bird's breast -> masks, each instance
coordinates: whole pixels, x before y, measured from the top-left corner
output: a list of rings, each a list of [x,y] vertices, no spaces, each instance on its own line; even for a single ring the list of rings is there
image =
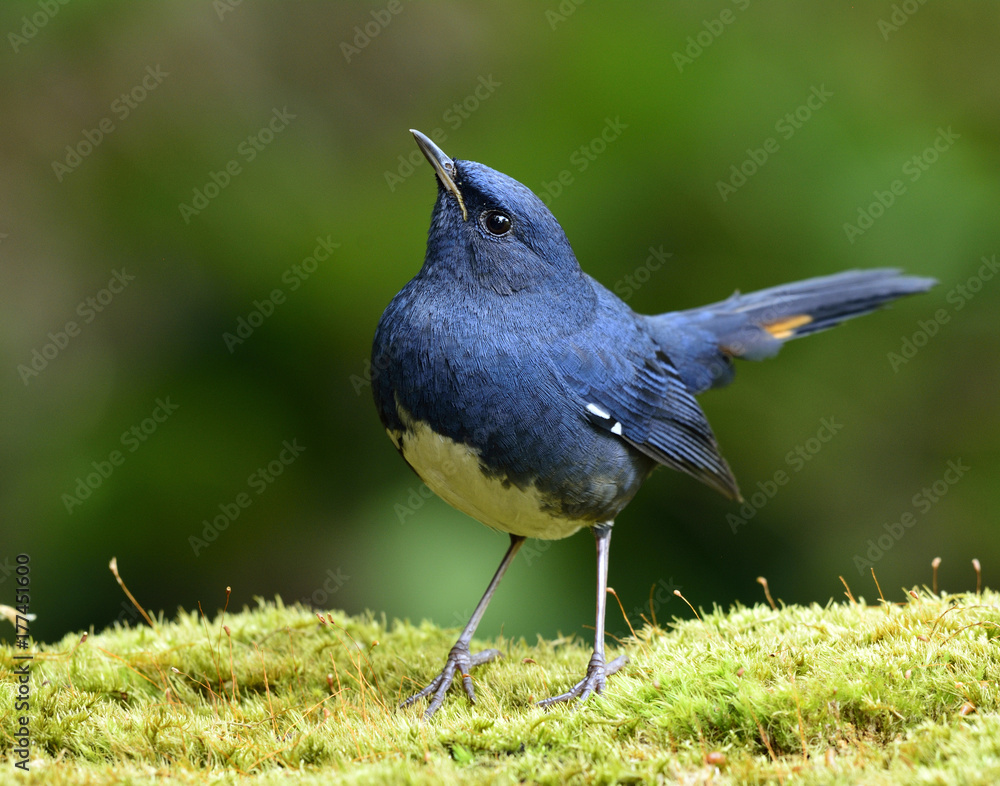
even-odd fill
[[[432,491],[452,506],[492,528],[520,536],[547,539],[562,539],[595,522],[586,519],[569,517],[560,511],[560,501],[552,499],[533,484],[516,484],[509,478],[488,469],[483,463],[477,450],[436,432],[426,423],[413,420],[408,413],[399,412],[405,427],[400,431],[389,431],[390,437],[408,463]]]

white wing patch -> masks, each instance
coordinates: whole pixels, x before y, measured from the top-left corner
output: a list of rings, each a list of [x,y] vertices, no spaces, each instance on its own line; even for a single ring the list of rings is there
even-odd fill
[[[610,414],[594,403],[588,403],[586,407],[587,411],[599,418],[605,421],[609,421],[613,420]],[[623,436],[623,429],[622,425],[619,421],[615,421],[611,426],[610,430],[614,435]]]
[[[602,409],[597,405],[593,403],[588,403],[586,408],[590,412],[596,416],[602,419],[606,420],[610,420],[611,416],[610,414]]]

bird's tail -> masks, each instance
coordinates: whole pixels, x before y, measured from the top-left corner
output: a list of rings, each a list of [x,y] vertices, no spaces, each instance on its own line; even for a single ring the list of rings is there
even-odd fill
[[[845,320],[869,313],[900,297],[926,291],[937,283],[935,279],[903,275],[898,269],[885,268],[861,271],[854,270],[779,286],[748,294],[736,293],[725,301],[694,309],[649,317],[650,331],[675,363],[691,390],[696,392],[728,383],[732,376],[731,358],[758,360],[773,356],[785,341],[830,328]]]

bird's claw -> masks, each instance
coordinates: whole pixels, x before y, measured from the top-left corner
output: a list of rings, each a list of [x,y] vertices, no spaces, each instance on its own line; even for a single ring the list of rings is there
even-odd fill
[[[428,719],[442,706],[447,692],[456,674],[461,674],[463,687],[471,703],[476,704],[475,692],[470,673],[472,668],[502,657],[502,653],[495,649],[487,649],[474,654],[470,654],[467,644],[459,642],[450,651],[444,668],[427,686],[401,703],[400,708],[406,707],[426,696],[432,696],[428,707],[424,714],[424,719]]]
[[[549,707],[560,702],[567,702],[575,698],[584,701],[593,693],[602,694],[606,683],[606,678],[621,669],[629,659],[623,655],[606,664],[603,658],[595,652],[589,663],[586,676],[568,691],[564,693],[538,702],[538,706]]]

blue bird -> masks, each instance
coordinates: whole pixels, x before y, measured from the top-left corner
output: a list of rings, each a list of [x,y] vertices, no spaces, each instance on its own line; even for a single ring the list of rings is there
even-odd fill
[[[470,641],[501,578],[526,538],[561,539],[589,526],[597,540],[597,604],[594,650],[584,678],[564,693],[540,702],[545,706],[604,691],[607,677],[625,665],[626,657],[605,661],[604,632],[609,546],[613,522],[658,464],[685,472],[737,501],[738,485],[694,396],[732,380],[734,358],[757,360],[773,356],[785,341],[832,327],[846,319],[865,314],[900,296],[926,291],[936,283],[933,279],[905,276],[895,269],[850,271],[772,288],[686,311],[649,316],[637,314],[605,287],[583,272],[559,223],[539,198],[521,183],[479,163],[449,158],[430,138],[414,130],[414,138],[436,173],[438,185],[423,268],[390,302],[378,325],[372,349],[373,393],[380,418],[397,450],[420,478],[445,501],[490,527],[510,534],[510,545],[469,622],[450,651],[442,671],[403,706],[429,695],[428,718],[441,706],[456,674],[470,700],[476,702],[470,670],[501,655],[497,650],[470,653]]]

